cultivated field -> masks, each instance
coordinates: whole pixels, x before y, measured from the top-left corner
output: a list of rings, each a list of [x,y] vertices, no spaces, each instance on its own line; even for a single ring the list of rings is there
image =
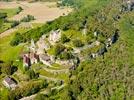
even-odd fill
[[[14,20],[19,20],[23,18],[25,16],[29,14],[29,15],[33,15],[34,16],[36,20],[32,21],[34,22],[39,23],[45,23],[43,22],[54,20],[55,18],[59,18],[58,17],[63,15],[63,14],[67,15],[71,10],[70,8],[65,8],[63,9],[56,7],[56,3],[52,2],[37,2],[31,3],[19,1],[20,2],[16,1],[18,2],[0,2],[0,9],[15,8],[16,8],[20,6],[24,9],[22,12],[17,15],[14,16],[9,19]]]

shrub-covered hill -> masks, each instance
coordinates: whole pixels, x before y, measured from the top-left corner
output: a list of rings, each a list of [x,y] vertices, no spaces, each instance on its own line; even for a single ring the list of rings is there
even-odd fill
[[[117,43],[112,46],[109,50],[109,52],[105,54],[104,59],[102,57],[96,58],[98,59],[83,62],[77,69],[78,70],[73,71],[71,76],[69,80],[69,83],[67,87],[61,97],[68,98],[68,100],[116,100],[133,100],[134,98],[134,51],[133,53],[134,47],[134,36],[133,31],[134,33],[134,26],[130,25],[130,20],[134,19],[134,17],[133,13],[128,13],[130,14],[125,14],[122,18],[119,23],[120,34],[120,38]]]
[[[134,20],[133,22],[134,16],[134,12],[132,11],[130,12],[126,12],[122,14],[120,14],[120,19],[116,22],[116,26],[120,31],[120,35],[119,39],[113,46],[109,48],[107,53],[105,53],[104,58],[102,57],[97,58],[97,59],[85,61],[81,63],[79,67],[74,71],[72,71],[69,80],[67,87],[62,92],[62,93],[61,97],[66,98],[68,98],[65,100],[133,100],[134,98],[134,49]],[[106,17],[109,14],[107,13]]]

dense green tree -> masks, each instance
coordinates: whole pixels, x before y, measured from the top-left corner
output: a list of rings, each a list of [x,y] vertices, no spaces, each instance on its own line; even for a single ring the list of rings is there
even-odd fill
[[[65,47],[61,44],[56,44],[56,46],[54,48],[54,55],[56,56],[60,54],[60,53],[64,51]]]
[[[22,21],[20,22],[29,22],[33,20],[35,20],[34,16],[30,15],[28,15],[20,20]]]
[[[63,52],[59,55],[60,59],[68,60],[74,57],[72,55],[70,52]]]
[[[1,72],[5,74],[10,75],[12,74],[12,67],[13,69],[12,64],[11,62],[8,63],[2,63],[0,64],[1,70]]]
[[[16,33],[15,36],[10,43],[10,45],[15,46],[22,42],[23,40],[23,38],[21,34],[20,33]]]
[[[23,8],[19,6],[18,9],[17,14],[19,14],[23,9]]]
[[[71,40],[64,34],[62,34],[61,39],[62,44],[63,43],[68,42]]]
[[[15,27],[15,26],[19,25],[19,21],[13,21],[11,25],[11,28]]]
[[[77,39],[73,40],[73,45],[76,47],[80,47],[84,46],[84,45],[80,39]]]
[[[38,78],[38,73],[35,73],[34,70],[30,69],[26,72],[29,78],[30,79],[34,79]]]
[[[37,94],[37,96],[33,99],[36,100],[50,100],[48,96],[48,95],[41,94]]]
[[[0,19],[3,19],[7,17],[7,14],[5,13],[0,13]]]

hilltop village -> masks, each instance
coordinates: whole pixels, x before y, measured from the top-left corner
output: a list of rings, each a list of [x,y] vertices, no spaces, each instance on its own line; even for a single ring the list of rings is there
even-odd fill
[[[116,15],[113,13],[115,9],[113,8],[105,10],[110,10],[110,14],[112,13],[113,15],[109,15],[107,16],[100,11],[100,12],[92,16],[96,17],[94,18],[88,19],[88,16],[84,16],[79,25],[78,22],[79,30],[72,22],[71,16],[68,25],[68,19],[65,23],[61,21],[62,16],[60,22],[57,18],[56,21],[49,21],[44,25],[40,25],[35,28],[33,24],[25,22],[20,23],[23,25],[17,25],[14,27],[18,30],[23,27],[26,31],[22,32],[18,31],[14,33],[12,37],[8,37],[11,39],[8,43],[13,50],[13,48],[18,49],[13,53],[14,55],[10,58],[14,58],[14,59],[5,64],[4,60],[0,60],[0,76],[1,74],[0,83],[0,87],[1,86],[0,90],[6,94],[0,94],[4,98],[8,99],[21,100],[39,100],[35,97],[41,97],[40,94],[43,94],[43,97],[48,98],[52,96],[52,98],[56,98],[57,94],[59,97],[59,91],[62,91],[68,84],[72,84],[74,78],[79,81],[82,80],[74,75],[82,76],[81,72],[77,71],[83,71],[82,65],[86,66],[85,63],[93,63],[99,59],[103,59],[101,63],[106,64],[105,59],[107,54],[112,52],[111,50],[120,40],[122,31],[116,26],[125,12],[125,14],[133,12],[134,4],[133,0],[122,0],[122,5],[117,4]],[[78,87],[79,91],[83,91],[83,88],[80,83],[78,82],[79,86]],[[96,84],[102,84],[99,78],[94,81],[100,81]],[[106,29],[99,25],[105,23]],[[107,23],[107,19],[109,22],[113,22],[112,24]],[[92,21],[93,25],[90,23],[89,19]],[[62,23],[62,25],[57,25],[57,23]],[[91,78],[90,80],[86,80],[86,82],[93,80]],[[90,89],[91,90],[96,91],[98,87],[94,89],[96,90]],[[91,75],[97,76],[96,73]],[[70,94],[74,92],[69,92],[71,93],[67,95],[72,95]],[[63,18],[67,18],[64,15]],[[131,23],[133,27],[133,22],[131,22]],[[98,22],[95,23],[96,19]],[[112,6],[116,5],[115,3]],[[80,98],[77,100],[81,100]],[[110,57],[112,56],[107,56]],[[51,99],[54,100],[56,99]],[[74,99],[69,99],[72,100]]]
[[[60,45],[58,49],[62,48],[61,49],[63,50],[59,51],[60,55],[61,53],[70,53],[70,55],[66,54],[65,54],[65,58],[66,56],[68,57],[64,59],[64,58],[58,57],[54,54],[49,53],[49,51],[53,49],[52,47],[56,47],[58,42],[61,40],[61,34],[62,32],[59,28],[58,30],[52,31],[50,32],[49,36],[43,35],[36,43],[32,40],[31,39],[31,44],[27,47],[28,49],[28,53],[24,54],[23,55],[23,66],[29,68],[32,64],[36,63],[41,62],[49,67],[51,67],[53,63],[58,63],[59,65],[66,66],[70,69],[74,69],[80,62],[81,61],[82,61],[86,58],[83,58],[80,54],[84,49],[91,48],[91,49],[96,46],[99,48],[95,51],[97,52],[93,52],[89,55],[86,56],[89,56],[89,59],[104,55],[105,51],[106,53],[108,48],[109,47],[114,43],[117,41],[118,37],[118,29],[113,36],[107,39],[105,45],[103,46],[102,47],[101,42],[97,41],[97,40],[92,43],[88,45],[86,45],[82,47],[75,47],[70,50],[68,49],[69,45],[65,44],[58,44]],[[97,39],[98,34],[97,32],[93,32],[95,38],[96,37]],[[52,51],[53,53],[57,51]]]

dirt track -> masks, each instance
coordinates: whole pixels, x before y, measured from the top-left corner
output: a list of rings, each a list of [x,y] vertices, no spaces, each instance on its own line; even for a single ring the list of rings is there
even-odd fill
[[[14,28],[13,28],[11,29],[10,29],[0,34],[0,38],[2,38],[9,35],[14,32],[18,30]]]

